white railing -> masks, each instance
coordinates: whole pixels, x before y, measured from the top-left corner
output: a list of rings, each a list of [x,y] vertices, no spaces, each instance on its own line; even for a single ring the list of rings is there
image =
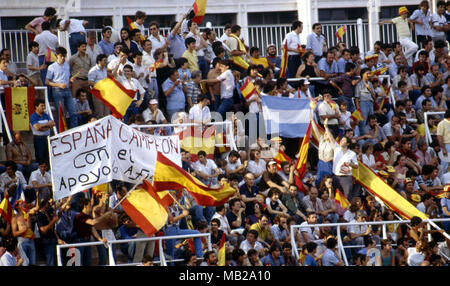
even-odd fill
[[[291,225],[290,234],[291,237],[292,253],[297,260],[299,257],[299,251],[297,246],[297,242],[295,238],[295,233],[301,228],[308,227],[313,228],[318,227],[319,229],[325,227],[336,227],[339,254],[343,259],[346,266],[350,266],[349,265],[345,251],[346,248],[364,248],[364,245],[346,245],[344,246],[342,237],[341,236],[341,227],[355,226],[360,225],[358,226],[364,225],[368,226],[379,225],[382,227],[382,235],[383,239],[387,239],[387,224],[405,224],[411,222],[408,220],[398,220],[396,221],[376,221],[374,222],[336,223],[321,224]],[[423,220],[421,221],[427,224],[427,229],[430,230],[431,228],[430,224],[439,229],[434,222],[445,222],[450,221],[450,218],[446,218],[442,219],[431,219]],[[450,236],[444,232],[443,235],[448,239],[450,239]],[[431,234],[428,237],[429,242],[431,239]],[[320,240],[316,241],[320,243]]]
[[[158,242],[159,256],[160,260],[153,263],[157,263],[163,266],[167,266],[167,262],[179,262],[185,260],[179,259],[174,259],[166,260],[165,253],[164,255],[163,241],[171,239],[177,239],[175,240],[190,238],[197,238],[206,237],[207,241],[208,251],[212,250],[211,237],[211,233],[202,233],[198,234],[183,235],[169,236],[162,236],[147,238],[126,239],[122,240],[115,240],[107,241],[106,244],[100,241],[94,242],[77,243],[71,244],[57,245],[57,266],[63,266],[61,252],[62,247],[63,248],[90,247],[100,245],[104,245],[108,250],[109,266],[125,266],[125,264],[118,265],[115,261],[113,250],[114,244],[119,244],[131,242],[141,242],[156,241]],[[68,254],[71,256],[75,253],[75,257],[69,262],[74,263],[66,266],[81,266],[81,258],[76,252]],[[140,264],[138,263],[128,263],[127,266]]]

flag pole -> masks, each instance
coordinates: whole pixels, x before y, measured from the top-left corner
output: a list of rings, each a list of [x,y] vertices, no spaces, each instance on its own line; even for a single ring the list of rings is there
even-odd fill
[[[141,178],[126,194],[111,210],[113,210],[117,208],[129,195],[129,194],[135,190],[137,186],[141,184],[149,175],[147,173],[147,175]]]
[[[168,193],[172,198],[177,205],[183,210],[186,210],[185,207],[182,206],[174,196],[173,198],[173,196],[170,192],[169,190]]]

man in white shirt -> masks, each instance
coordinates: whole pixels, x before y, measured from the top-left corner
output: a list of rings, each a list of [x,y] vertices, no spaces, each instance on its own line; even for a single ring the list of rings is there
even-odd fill
[[[212,218],[213,219],[217,219],[220,221],[220,225],[219,230],[221,230],[227,235],[229,235],[231,231],[230,225],[229,224],[228,219],[225,214],[226,214],[226,209],[225,205],[221,205],[216,207],[215,212]]]
[[[252,229],[247,232],[246,240],[242,241],[239,247],[241,249],[246,253],[251,249],[254,249],[260,253],[263,253],[265,256],[264,250],[264,246],[258,240],[257,242],[258,236],[258,232]]]
[[[447,20],[444,14],[445,12],[445,5],[446,7],[445,1],[439,1],[437,4],[437,8],[436,13],[435,13],[431,16],[432,30],[432,38],[434,42],[441,40],[446,41],[446,32],[448,31],[448,27]]]
[[[44,63],[48,66],[50,62],[46,63],[45,62],[45,57],[47,49],[50,49],[55,54],[56,49],[59,45],[58,39],[56,35],[50,32],[50,23],[46,22],[42,22],[42,32],[35,37],[34,41],[39,44],[39,50],[38,54],[39,62],[39,66],[42,66]],[[45,83],[45,79],[47,71],[47,67],[40,71],[42,83]]]
[[[347,137],[343,137],[340,141],[340,144],[336,148],[334,152],[333,167],[333,173],[339,182],[345,195],[349,201],[354,196],[354,192],[352,192],[353,186],[352,172],[352,168],[358,168],[358,164],[357,157],[356,153],[348,148],[354,146]]]
[[[349,238],[351,239],[351,244],[356,245],[364,245],[364,236],[369,235],[372,231],[372,230],[371,226],[363,225],[353,225],[348,227]],[[367,215],[364,210],[358,210],[356,213],[355,218],[349,222],[352,223],[365,222],[366,220],[366,215]]]
[[[287,73],[287,78],[295,78],[297,70],[301,63],[301,58],[300,53],[301,49],[300,34],[303,29],[303,23],[297,20],[292,23],[291,32],[287,34],[284,43],[288,42],[287,43],[288,56]]]
[[[325,38],[322,34],[322,28],[321,24],[317,23],[314,23],[312,27],[313,31],[307,38],[307,42],[306,49],[313,52],[315,56],[315,61],[317,64],[320,59],[321,59],[323,55],[326,50],[326,43]]]
[[[136,92],[134,97],[123,118],[124,121],[127,125],[129,119],[131,115],[135,115],[139,113],[140,108],[144,100],[145,89],[141,85],[138,80],[132,77],[133,73],[133,69],[132,65],[126,64],[123,68],[124,77],[118,78],[118,79],[125,89],[132,90]],[[117,67],[113,72],[113,74],[117,75]]]
[[[192,166],[194,169],[197,176],[196,177],[207,186],[209,185],[213,185],[217,184],[217,176],[221,173],[214,161],[210,159],[208,159],[205,151],[202,150],[198,152],[198,161],[192,164]]]
[[[65,19],[67,20],[58,19],[56,23],[56,26],[62,31],[66,31],[69,35],[69,43],[71,55],[73,55],[78,52],[77,51],[77,43],[80,41],[86,41],[86,32],[85,27],[87,26],[88,22],[89,21],[74,19]]]
[[[115,59],[108,63],[107,68],[108,74],[111,73],[114,77],[118,77],[119,81],[124,79],[124,76],[123,69],[125,65],[129,65],[132,66],[132,62],[128,61],[128,56],[125,52],[121,50],[117,59]]]
[[[189,111],[189,118],[192,122],[197,123],[202,125],[202,126],[211,121],[211,114],[208,106],[210,101],[209,100],[205,95],[201,94],[197,97],[197,104],[193,105],[191,109]]]
[[[159,33],[159,24],[155,22],[151,22],[153,23],[150,23],[149,28],[151,34],[149,38],[148,38],[152,43],[152,54],[154,54],[155,50],[159,49],[160,48],[168,48],[170,44],[168,40]]]
[[[156,78],[156,68],[154,68],[155,59],[154,58],[152,52],[152,41],[148,40],[145,40],[143,44],[142,59],[142,63],[145,68],[148,69],[149,75],[148,89],[151,94],[153,98],[158,98],[159,91]]]
[[[339,130],[339,120],[341,116],[338,105],[333,101],[332,100],[332,96],[330,91],[326,89],[326,90],[323,91],[323,98],[324,98],[323,102],[319,104],[318,110],[319,116],[322,123],[323,124],[326,118],[327,120],[328,118],[328,126],[332,132],[334,137],[338,136]]]
[[[29,44],[30,53],[27,56],[27,71],[28,77],[35,81],[36,85],[39,86],[43,86],[43,84],[40,73],[42,70],[47,68],[48,67],[44,64],[39,65],[39,59],[38,55],[39,51],[39,45],[37,42],[33,41]],[[44,98],[44,91],[42,90],[36,90],[36,91],[41,98]]]
[[[300,224],[299,232],[301,233],[301,238],[303,243],[307,243],[312,242],[319,239],[320,234],[320,230],[317,226],[313,228],[314,227],[309,227],[306,225],[312,225],[317,224],[317,214],[314,212],[309,212],[307,216],[307,220]]]
[[[87,41],[86,54],[91,58],[91,62],[95,64],[97,56],[103,53],[103,52],[101,48],[96,42],[96,33],[93,31],[89,31],[87,37]]]
[[[51,198],[52,194],[51,191],[52,185],[51,176],[49,172],[47,170],[47,163],[44,161],[39,163],[39,168],[31,173],[29,180],[29,185],[32,186],[38,195],[37,197],[39,200],[43,198],[47,198],[47,199]]]
[[[152,120],[156,121],[157,124],[164,124],[168,123],[168,122],[163,114],[163,113],[158,107],[158,101],[155,99],[151,99],[149,103],[149,105],[147,109],[143,111],[142,115],[144,119],[145,122],[147,123]]]

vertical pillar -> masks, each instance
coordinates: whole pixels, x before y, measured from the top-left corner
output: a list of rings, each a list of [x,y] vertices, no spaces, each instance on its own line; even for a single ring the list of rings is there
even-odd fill
[[[379,14],[380,0],[368,0],[367,5],[368,12],[369,28],[369,44],[370,42],[368,49],[371,49],[374,42],[378,41],[380,38],[380,28],[378,23],[379,21]]]
[[[115,29],[120,31],[121,28],[124,27],[123,18],[123,13],[122,8],[117,8],[119,9],[114,8],[113,16],[112,18],[113,26]]]
[[[3,38],[2,29],[1,20],[1,16],[0,19],[0,50],[3,49]]]
[[[357,37],[358,41],[357,41],[360,52],[360,55],[363,59],[365,52],[365,44],[364,35],[363,24],[363,20],[360,18],[358,18],[357,21]]]
[[[318,0],[297,0],[297,4],[298,18],[303,24],[303,31],[300,35],[301,43],[306,45],[306,40],[308,35],[312,32],[312,25],[318,21]]]
[[[243,38],[246,45],[249,46],[249,40],[248,21],[247,4],[239,4],[239,11],[237,17],[237,23],[240,27],[241,25],[241,38]]]

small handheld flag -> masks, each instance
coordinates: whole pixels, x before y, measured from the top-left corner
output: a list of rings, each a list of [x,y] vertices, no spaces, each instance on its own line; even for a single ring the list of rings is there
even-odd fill
[[[340,26],[342,27],[339,27],[336,33],[337,34],[335,34],[339,41],[341,41],[343,36],[344,35],[346,31],[346,27],[344,26]]]

